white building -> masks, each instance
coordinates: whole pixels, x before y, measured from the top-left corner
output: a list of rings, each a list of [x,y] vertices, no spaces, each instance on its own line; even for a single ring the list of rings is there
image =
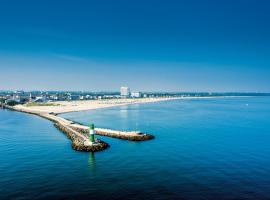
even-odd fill
[[[34,100],[33,102],[38,102],[36,103],[41,102],[47,102],[47,100],[46,96],[37,96]]]
[[[120,90],[120,95],[123,97],[129,97],[130,95],[130,89],[127,87],[121,87]]]
[[[14,95],[12,98],[12,100],[18,103],[22,102],[21,101],[21,99],[20,95]]]
[[[131,97],[136,98],[141,98],[142,97],[142,93],[140,92],[131,92]]]
[[[68,98],[68,100],[75,101],[80,99],[80,95],[69,95]]]

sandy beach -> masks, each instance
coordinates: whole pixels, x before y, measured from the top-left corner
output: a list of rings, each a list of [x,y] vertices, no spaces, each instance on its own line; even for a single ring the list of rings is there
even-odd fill
[[[73,112],[89,110],[105,108],[119,106],[135,104],[150,103],[172,100],[181,99],[186,99],[189,97],[179,97],[175,98],[150,98],[128,99],[121,99],[91,100],[69,101],[62,101],[52,102],[48,104],[50,105],[37,105],[27,106],[27,104],[21,105],[16,105],[15,108],[16,109],[29,112],[40,113],[44,114],[49,113],[53,113],[57,114],[69,112]],[[195,98],[199,98],[197,97],[192,97]]]
[[[88,139],[83,133],[89,130],[89,127],[58,116],[57,114],[68,112],[73,112],[105,108],[125,105],[145,103],[150,103],[162,101],[175,100],[180,98],[142,98],[138,99],[121,99],[99,100],[77,101],[62,101],[37,104],[33,103],[21,105],[11,106],[5,106],[9,109],[27,113],[34,114],[47,119],[54,122],[55,126],[57,127],[67,134],[72,139],[73,143],[75,138],[77,142],[78,137],[80,142],[79,148],[83,150],[91,150],[88,143],[86,146]],[[100,128],[95,127],[96,135],[100,135],[128,140],[138,141],[142,141],[154,138],[154,136],[138,131],[124,131],[108,129]]]
[[[233,98],[236,96],[212,96],[210,97],[159,97],[151,98],[121,99],[112,99],[90,100],[68,101],[61,101],[45,103],[34,104],[30,106],[26,104],[21,105],[17,105],[13,107],[15,110],[19,110],[24,112],[28,112],[38,114],[47,114],[51,113],[58,114],[70,112],[74,112],[90,110],[98,109],[128,105],[137,104],[152,103],[164,101],[177,100],[185,100],[198,99],[221,98]],[[244,97],[248,97],[246,96],[241,96]]]

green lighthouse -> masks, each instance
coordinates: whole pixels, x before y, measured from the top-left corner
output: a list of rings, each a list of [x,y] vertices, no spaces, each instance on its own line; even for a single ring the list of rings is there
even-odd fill
[[[90,124],[89,129],[90,127],[89,134],[90,132],[89,138],[90,142],[94,143],[93,142],[95,141],[94,134],[94,124]]]

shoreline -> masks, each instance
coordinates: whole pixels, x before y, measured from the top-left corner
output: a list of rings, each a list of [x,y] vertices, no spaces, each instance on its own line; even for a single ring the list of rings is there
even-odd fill
[[[79,151],[92,151],[90,152],[101,151],[107,149],[111,145],[101,140],[96,138],[94,143],[89,142],[89,127],[64,118],[57,115],[64,112],[57,113],[50,112],[50,110],[44,111],[43,109],[42,111],[28,107],[24,105],[12,106],[5,105],[4,107],[10,110],[36,115],[46,119],[53,122],[55,127],[67,135],[67,137],[71,140],[73,149]],[[99,128],[95,128],[95,134],[98,135],[115,138],[126,140],[135,141],[142,141],[149,140],[154,138],[154,136],[149,134],[143,133],[139,131],[120,131],[116,130]],[[131,103],[119,104],[113,104],[109,106],[101,106],[90,109],[95,109],[116,106],[128,105]],[[43,106],[46,107],[53,107],[51,106]]]
[[[44,113],[42,114],[48,113],[52,113],[56,115],[61,114],[73,112],[77,112],[84,111],[100,109],[116,107],[122,106],[139,104],[154,103],[166,101],[179,100],[191,100],[202,99],[223,98],[227,98],[246,97],[250,97],[248,96],[212,96],[210,97],[167,97],[149,98],[127,99],[119,99],[97,100],[89,100],[69,101],[65,101],[51,102],[52,105],[44,106],[35,106],[19,105],[13,106],[17,109],[22,110],[27,112]]]
[[[26,104],[13,106],[17,109],[18,109],[31,112],[42,113],[53,113],[57,115],[72,112],[77,112],[91,110],[101,109],[106,108],[117,107],[121,106],[138,104],[153,103],[174,100],[183,99],[182,97],[179,97],[175,98],[151,98],[129,99],[119,99],[97,100],[87,100],[69,101],[65,101],[51,102],[52,105],[46,106],[27,106]]]
[[[22,105],[12,106],[4,105],[5,108],[16,111],[36,115],[41,117],[53,122],[55,127],[57,128],[67,135],[67,137],[71,139],[72,143],[72,149],[80,151],[100,151],[105,149],[109,147],[110,145],[98,139],[93,143],[89,142],[89,127],[57,115],[69,112],[75,112],[114,107],[126,105],[130,105],[146,103],[154,103],[163,101],[176,100],[204,99],[215,98],[227,98],[224,96],[222,97],[188,97],[166,98],[160,98],[138,99],[122,99],[115,101],[116,100],[84,101],[72,102],[64,102],[67,107],[61,106],[64,104],[60,104],[52,106],[33,106],[27,107],[26,105]],[[123,131],[101,128],[95,128],[95,134],[98,135],[115,138],[132,141],[142,141],[149,140],[154,138],[154,136],[150,134],[139,132],[141,131]],[[83,106],[77,105],[79,103],[85,104]]]

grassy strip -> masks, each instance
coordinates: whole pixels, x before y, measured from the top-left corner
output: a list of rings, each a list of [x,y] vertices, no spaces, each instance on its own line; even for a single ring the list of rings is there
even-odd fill
[[[60,106],[60,104],[52,103],[45,103],[31,102],[32,103],[27,103],[26,105],[27,107],[38,106]]]

